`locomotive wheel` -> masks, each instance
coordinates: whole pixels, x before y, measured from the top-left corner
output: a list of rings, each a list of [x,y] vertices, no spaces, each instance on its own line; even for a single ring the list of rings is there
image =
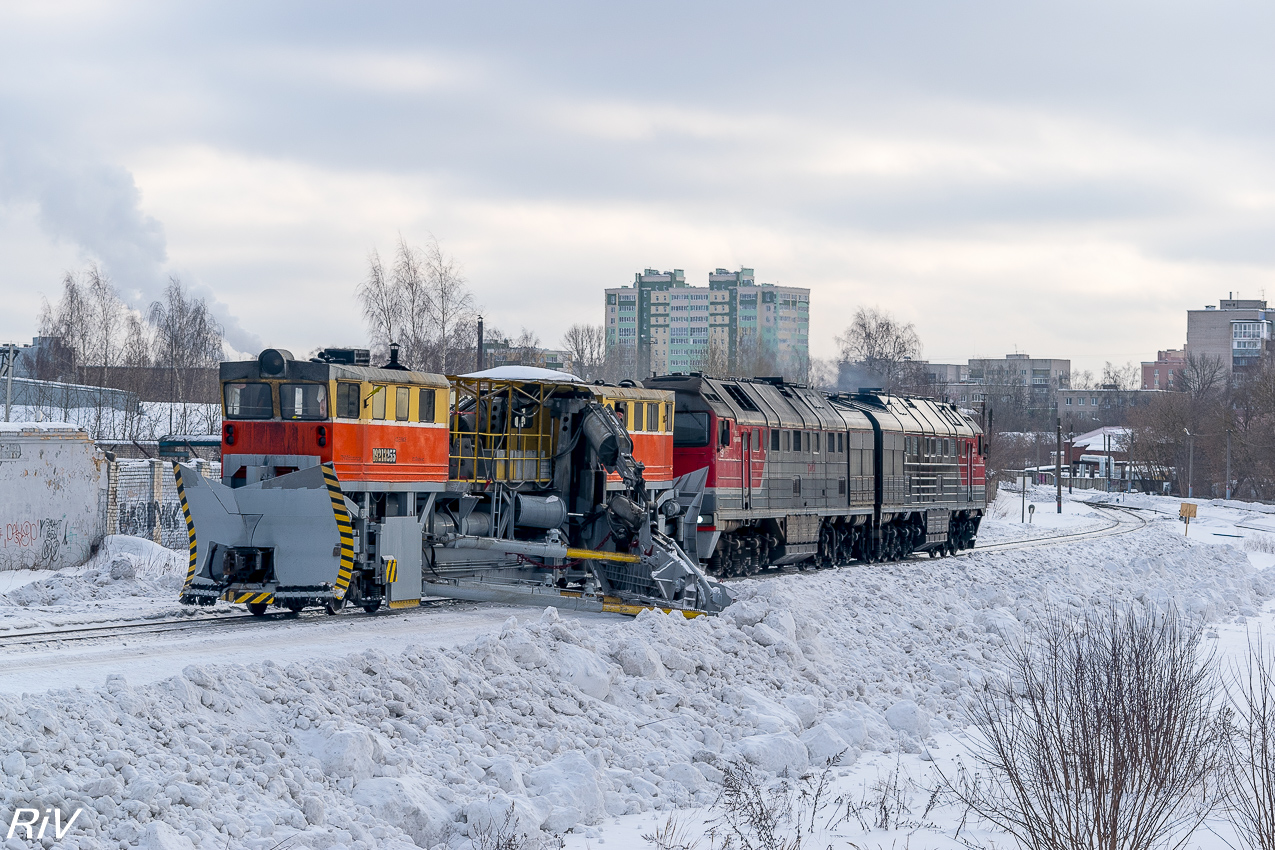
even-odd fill
[[[253,616],[258,617],[264,616],[267,610],[267,603],[261,602],[254,603],[248,603],[247,607],[249,611]]]
[[[305,602],[295,602],[287,604],[288,611],[293,615],[299,615],[305,606]]]
[[[325,605],[325,612],[329,615],[335,615],[344,607],[345,601],[344,596],[340,600],[328,601]]]
[[[361,606],[366,613],[373,613],[381,607],[381,599],[377,599],[366,602]]]

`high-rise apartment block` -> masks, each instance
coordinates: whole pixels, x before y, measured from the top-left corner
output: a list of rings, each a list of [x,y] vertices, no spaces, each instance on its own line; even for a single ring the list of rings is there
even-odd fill
[[[1265,362],[1269,362],[1275,349],[1275,336],[1272,332],[1275,310],[1268,310],[1265,300],[1241,300],[1234,297],[1219,301],[1217,308],[1211,305],[1199,310],[1188,310],[1186,355],[1218,363],[1226,374],[1238,375],[1256,370]]]
[[[605,289],[604,324],[608,354],[628,373],[636,377],[680,371],[704,371],[716,374],[749,375],[777,372],[793,379],[804,380],[809,366],[809,289],[756,282],[753,268],[731,272],[720,268],[710,274],[707,288],[688,284],[682,269],[661,272],[650,268],[635,275],[634,285]]]

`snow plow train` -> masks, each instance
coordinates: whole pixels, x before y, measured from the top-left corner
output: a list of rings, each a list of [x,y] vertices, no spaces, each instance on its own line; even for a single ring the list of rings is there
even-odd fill
[[[977,426],[951,409],[938,417],[969,447],[959,506],[944,502],[944,475],[911,506],[891,474],[893,457],[858,443],[913,446],[898,415],[912,400],[833,398],[771,380],[766,386],[816,406],[826,458],[808,427],[804,445],[818,457],[788,457],[796,433],[788,419],[713,407],[730,390],[694,376],[668,376],[643,385],[588,383],[564,372],[507,366],[451,377],[405,369],[392,346],[388,364],[373,368],[364,349],[327,349],[308,362],[269,348],[254,361],[226,362],[220,368],[223,409],[221,481],[204,479],[191,466],[174,465],[188,531],[190,561],[180,600],[186,604],[243,603],[258,616],[270,609],[415,607],[427,596],[632,613],[651,607],[693,615],[719,612],[732,600],[716,576],[748,573],[772,564],[824,565],[905,555],[919,548],[942,554],[972,544],[982,507],[981,447],[974,442]],[[821,462],[819,483],[793,485],[789,464],[813,471]],[[860,408],[874,404],[893,413],[863,416]],[[854,441],[856,465],[844,451]]]

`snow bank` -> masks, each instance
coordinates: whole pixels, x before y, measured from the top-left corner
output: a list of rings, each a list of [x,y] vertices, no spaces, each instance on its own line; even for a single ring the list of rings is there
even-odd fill
[[[189,666],[182,676],[139,688],[113,676],[104,688],[0,698],[0,752],[19,754],[3,762],[5,805],[87,806],[64,847],[130,846],[163,839],[165,846],[235,847],[252,838],[275,843],[299,831],[289,848],[471,846],[474,835],[508,819],[535,837],[596,823],[609,816],[711,803],[727,762],[744,759],[763,772],[794,774],[838,754],[849,765],[863,752],[918,752],[926,737],[961,725],[960,699],[998,667],[1000,647],[1038,618],[1045,603],[1081,608],[1137,600],[1150,605],[1176,604],[1210,618],[1230,617],[1251,609],[1269,594],[1270,582],[1231,547],[1201,546],[1154,528],[1135,534],[1052,548],[870,566],[736,583],[738,602],[719,617],[689,620],[647,612],[633,620],[571,620],[550,609],[453,649],[414,648],[393,657],[376,651],[285,666],[271,662],[264,641],[260,664]]]
[[[30,581],[16,581],[17,588],[0,595],[0,609],[10,606],[46,608],[75,605],[86,601],[135,597],[156,597],[175,601],[185,577],[186,554],[172,551],[142,538],[117,535],[105,538],[102,545],[89,561],[80,567],[56,571],[34,571],[35,578]]]

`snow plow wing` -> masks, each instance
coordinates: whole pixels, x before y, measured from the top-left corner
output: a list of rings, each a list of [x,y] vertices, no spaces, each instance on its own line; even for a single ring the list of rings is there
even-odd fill
[[[268,480],[233,489],[200,476],[193,468],[173,465],[189,535],[189,568],[180,599],[185,604],[211,605],[217,600],[300,609],[308,605],[340,606],[348,589],[353,563],[353,540],[349,512],[331,465],[318,465]]]

